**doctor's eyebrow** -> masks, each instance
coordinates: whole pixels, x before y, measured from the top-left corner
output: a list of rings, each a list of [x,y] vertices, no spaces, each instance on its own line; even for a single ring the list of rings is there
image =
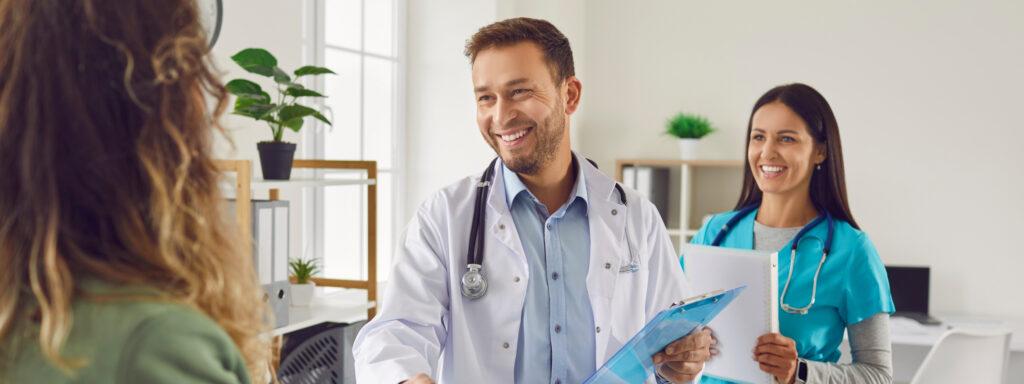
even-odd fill
[[[510,87],[524,83],[529,82],[529,79],[525,78],[517,78],[507,82],[502,86],[506,87]],[[475,87],[473,92],[483,92],[489,90],[489,86],[484,85],[484,86]]]

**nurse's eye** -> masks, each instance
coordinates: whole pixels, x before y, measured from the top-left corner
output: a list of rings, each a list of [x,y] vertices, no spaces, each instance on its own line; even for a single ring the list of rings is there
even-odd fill
[[[785,143],[793,143],[797,142],[796,138],[791,137],[787,136],[784,136],[780,138],[780,142],[781,141]]]
[[[763,134],[755,134],[751,136],[751,139],[755,141],[763,141],[765,137]]]

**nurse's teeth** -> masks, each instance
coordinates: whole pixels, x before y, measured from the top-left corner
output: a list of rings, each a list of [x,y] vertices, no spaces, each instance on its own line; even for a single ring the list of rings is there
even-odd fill
[[[767,172],[781,172],[783,169],[783,167],[777,166],[770,166],[762,165],[761,167],[762,171]]]
[[[528,131],[529,130],[525,129],[516,133],[504,135],[501,135],[502,140],[509,142],[513,141],[525,135]]]

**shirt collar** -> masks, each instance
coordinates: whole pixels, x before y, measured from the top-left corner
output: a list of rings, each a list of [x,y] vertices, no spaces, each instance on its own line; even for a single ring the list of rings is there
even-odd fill
[[[507,169],[502,161],[500,164],[500,169],[503,178],[505,189],[505,199],[510,212],[515,198],[521,193],[525,192],[536,201],[536,197],[530,192],[517,174]],[[579,164],[575,167],[577,175],[574,188],[574,193],[569,200],[571,201],[578,197],[582,199],[584,203],[589,205],[588,193],[587,192],[585,176]],[[574,162],[577,161],[574,155]]]

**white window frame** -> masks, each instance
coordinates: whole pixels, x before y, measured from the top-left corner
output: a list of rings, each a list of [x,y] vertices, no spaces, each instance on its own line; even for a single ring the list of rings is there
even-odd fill
[[[306,35],[303,54],[307,62],[324,67],[327,48],[360,55],[360,105],[365,105],[365,65],[367,57],[391,61],[395,63],[392,121],[392,167],[378,167],[378,174],[388,174],[392,175],[391,215],[386,218],[378,213],[378,234],[382,225],[387,225],[391,233],[392,244],[383,244],[377,248],[377,272],[389,270],[391,266],[381,262],[383,254],[393,255],[404,225],[398,222],[404,213],[405,167],[406,107],[406,40],[407,0],[394,0],[393,12],[395,25],[393,45],[395,58],[366,51],[328,45],[325,40],[326,10],[325,0],[307,0],[304,14]],[[323,187],[311,188],[306,197],[314,204],[307,204],[308,209],[303,217],[307,228],[313,228],[303,232],[303,244],[312,244],[313,257],[324,261],[324,209],[325,205]],[[324,124],[317,122],[317,129],[303,130],[303,148],[315,158],[321,159],[326,156],[325,144],[327,131]],[[360,152],[365,154],[366,148],[365,116],[361,111],[359,124]],[[360,0],[362,13],[360,25],[361,45],[365,50],[365,18],[366,2],[375,0]],[[366,256],[367,248],[364,224],[360,229],[360,256]],[[367,278],[366,257],[357,257],[361,279]],[[321,76],[314,78],[313,88],[321,91],[325,89],[324,80]],[[360,206],[366,208],[366,189],[361,191]],[[361,210],[361,223],[365,223],[365,217]],[[378,208],[382,202],[378,192]],[[387,282],[378,278],[378,283]],[[324,171],[317,171],[319,177]]]

